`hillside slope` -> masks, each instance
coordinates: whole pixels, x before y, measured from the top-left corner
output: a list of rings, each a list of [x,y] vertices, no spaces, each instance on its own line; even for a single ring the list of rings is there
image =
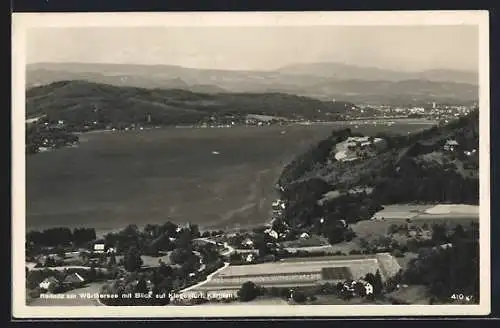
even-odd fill
[[[89,82],[142,88],[181,89],[195,92],[222,93],[226,92],[281,93],[306,96],[323,100],[330,100],[334,98],[356,103],[365,102],[381,104],[406,105],[425,105],[435,101],[439,103],[472,103],[478,99],[477,74],[470,72],[439,70],[419,72],[400,72],[367,67],[360,67],[334,63],[320,63],[294,65],[274,71],[243,71],[188,68],[168,65],[142,65],[79,63],[40,63],[27,66],[26,83],[28,88],[66,80],[84,80]]]
[[[235,116],[240,117],[247,114],[258,114],[279,116],[287,118],[305,118],[310,119],[327,118],[339,118],[352,104],[338,101],[334,103],[321,101],[304,97],[276,93],[256,94],[246,94],[232,93],[218,94],[198,93],[177,89],[149,89],[129,87],[120,87],[83,81],[63,81],[28,89],[26,95],[26,111],[28,118],[45,114],[52,120],[64,120],[68,126],[78,126],[91,124],[96,121],[98,125],[115,124],[143,124],[149,119],[149,123],[158,125],[173,124],[195,124],[214,116]]]
[[[362,153],[358,159],[351,161],[337,160],[338,145],[355,136],[349,129],[333,131],[331,136],[306,153],[299,156],[283,170],[278,182],[282,198],[287,204],[284,216],[287,221],[295,225],[308,226],[316,224],[321,217],[333,222],[343,219],[349,222],[370,218],[384,204],[411,203],[458,203],[479,204],[479,177],[478,173],[479,151],[479,115],[477,109],[469,115],[452,122],[445,126],[436,127],[411,135],[374,135],[386,141],[387,148],[367,156]],[[458,144],[450,149],[445,146],[448,140],[456,140]]]

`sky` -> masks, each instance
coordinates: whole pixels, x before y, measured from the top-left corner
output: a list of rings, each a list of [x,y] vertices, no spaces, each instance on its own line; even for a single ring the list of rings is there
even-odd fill
[[[478,71],[479,33],[477,26],[456,25],[452,26],[321,26],[225,27],[96,27],[32,28],[27,35],[27,63],[54,62],[69,62],[155,64],[176,65],[195,68],[250,70],[271,70],[291,64],[301,63],[334,62],[355,65],[407,71],[419,71],[431,69],[452,69]]]

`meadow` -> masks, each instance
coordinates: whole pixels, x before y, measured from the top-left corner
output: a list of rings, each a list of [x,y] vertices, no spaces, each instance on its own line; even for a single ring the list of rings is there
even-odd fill
[[[92,227],[101,233],[120,229],[129,224],[135,224],[140,227],[150,223],[163,223],[168,220],[181,224],[189,222],[197,224],[203,229],[219,229],[228,230],[252,227],[266,222],[269,218],[272,202],[276,196],[274,185],[283,167],[297,155],[328,136],[332,130],[347,125],[340,124],[274,126],[253,128],[243,126],[223,129],[182,128],[166,128],[140,131],[104,132],[85,133],[80,135],[81,144],[76,148],[69,148],[28,156],[26,163],[26,229],[43,229],[56,226],[70,227]],[[426,125],[403,122],[392,126],[390,130],[402,133],[423,129]],[[389,128],[383,125],[361,124],[357,127],[349,126],[355,131],[371,134]]]

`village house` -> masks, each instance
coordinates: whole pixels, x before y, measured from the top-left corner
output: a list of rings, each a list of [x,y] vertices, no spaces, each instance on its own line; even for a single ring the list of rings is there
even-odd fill
[[[464,155],[469,156],[471,156],[476,153],[476,149],[474,149],[470,151],[464,151]]]
[[[254,243],[252,239],[248,238],[246,238],[241,244],[243,247],[248,248],[252,248],[254,245]]]
[[[93,246],[93,252],[96,253],[105,253],[106,248],[104,243],[95,243]]]
[[[60,284],[58,279],[53,276],[50,276],[43,280],[39,285],[40,289],[46,291],[47,291],[52,287],[50,286],[58,287]]]
[[[453,247],[452,243],[447,243],[440,245],[434,248],[437,249],[447,249]]]
[[[64,285],[67,287],[75,288],[83,286],[85,282],[85,280],[81,275],[76,272],[73,273],[68,275],[67,275],[63,281],[63,285]]]
[[[454,152],[459,146],[459,144],[456,140],[452,139],[453,140],[447,140],[444,146],[443,147],[444,151]]]
[[[372,295],[374,291],[373,290],[373,286],[365,280],[362,279],[357,281],[352,280],[348,280],[343,283],[342,285],[341,292],[344,293],[350,294],[351,297],[357,296],[357,289],[360,284],[363,288],[364,292],[364,296]]]
[[[248,263],[253,263],[255,260],[255,254],[251,253],[247,255],[245,261]]]
[[[310,237],[310,235],[308,233],[304,232],[300,235],[301,240],[302,239],[309,239]]]
[[[368,157],[372,156],[381,151],[387,148],[387,142],[382,138],[376,138],[365,136],[363,137],[351,137],[347,138],[344,142],[339,143],[334,149],[334,156],[336,160],[341,161],[349,161],[356,160],[362,157]]]
[[[263,232],[267,234],[271,237],[275,239],[278,239],[279,237],[278,233],[275,231],[271,229],[268,229]]]
[[[372,295],[374,292],[373,285],[366,281],[361,279],[362,280],[358,280],[357,283],[362,285],[365,289],[365,295]]]

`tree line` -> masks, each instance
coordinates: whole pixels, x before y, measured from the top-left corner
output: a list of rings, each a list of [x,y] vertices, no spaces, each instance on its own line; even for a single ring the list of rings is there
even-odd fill
[[[40,231],[33,230],[28,232],[26,235],[26,243],[32,246],[47,247],[64,246],[68,246],[73,244],[78,245],[82,245],[96,239],[96,232],[94,228],[74,228],[72,231],[70,228],[60,227],[51,228]]]

